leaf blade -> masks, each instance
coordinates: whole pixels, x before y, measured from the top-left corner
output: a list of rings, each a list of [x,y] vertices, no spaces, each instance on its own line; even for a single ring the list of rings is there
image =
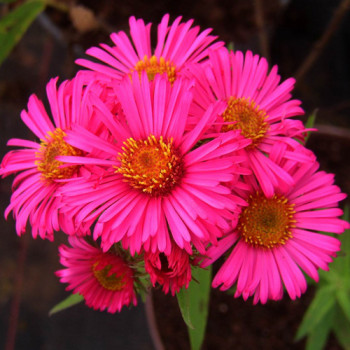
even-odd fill
[[[182,317],[188,328],[194,328],[191,321],[189,307],[189,296],[188,291],[183,288],[176,294],[178,303],[182,316]]]
[[[344,348],[345,349],[349,350],[350,348],[350,333],[349,331],[350,327],[350,323],[346,316],[344,314],[342,310],[338,305],[336,308],[336,314],[334,318],[333,325],[333,331],[336,337],[339,342]]]
[[[299,340],[308,334],[312,332],[325,317],[327,313],[334,305],[336,300],[334,295],[335,291],[334,286],[325,286],[318,289],[313,300],[309,306],[299,327],[296,335],[295,340]]]
[[[308,118],[305,124],[305,128],[308,129],[312,129],[314,126],[318,110],[319,109],[315,109],[312,113]],[[306,136],[305,139],[305,144],[306,144],[310,136],[311,132],[312,131],[308,131]]]
[[[193,271],[194,279],[200,283],[193,284],[192,288],[192,292],[190,295],[190,304],[193,309],[195,308],[198,310],[195,312],[192,311],[192,318],[195,329],[188,329],[190,338],[191,348],[193,350],[198,350],[200,349],[204,339],[207,322],[208,313],[209,305],[209,299],[211,287],[211,266],[207,270],[198,268]]]
[[[9,54],[13,48],[19,41],[22,37],[28,28],[35,19],[45,8],[45,2],[42,0],[33,0],[35,1],[28,0],[28,1],[20,5],[1,19],[0,22],[0,64],[4,61]]]
[[[324,345],[325,345],[332,327],[333,320],[335,313],[335,308],[331,308],[327,313],[324,318],[320,321],[315,329],[308,335],[305,350],[320,350],[324,349]]]
[[[193,268],[192,273],[192,280],[189,285],[188,289],[182,289],[177,295],[178,302],[182,316],[187,326],[192,350],[199,350],[204,339],[208,313],[209,298],[211,283],[211,267],[207,269]]]
[[[71,295],[53,307],[49,312],[49,316],[51,316],[56,313],[71,307],[83,301],[84,299],[84,297],[79,294],[71,294]]]

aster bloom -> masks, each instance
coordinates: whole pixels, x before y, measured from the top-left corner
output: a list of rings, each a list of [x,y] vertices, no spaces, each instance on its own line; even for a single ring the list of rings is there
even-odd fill
[[[154,45],[151,44],[151,23],[145,25],[144,20],[131,17],[129,21],[131,41],[125,32],[112,33],[110,37],[115,45],[111,47],[105,44],[101,44],[102,49],[97,47],[93,47],[87,50],[87,54],[101,61],[106,64],[97,63],[84,59],[78,59],[77,63],[92,70],[114,78],[119,80],[135,71],[140,73],[145,70],[152,81],[156,73],[166,73],[168,77],[169,81],[173,82],[178,77],[186,64],[190,62],[198,62],[207,56],[207,48],[215,49],[222,46],[222,42],[212,44],[216,37],[209,35],[212,29],[207,29],[200,33],[200,28],[197,26],[192,28],[193,20],[185,22],[181,22],[182,17],[177,17],[173,23],[169,26],[169,15],[165,14],[158,26],[157,35],[157,42],[153,51]]]
[[[166,294],[170,292],[174,296],[176,292],[179,292],[182,287],[188,288],[189,283],[191,280],[191,269],[190,256],[186,251],[179,248],[176,244],[172,244],[170,254],[165,254],[159,251],[154,253],[150,252],[145,252],[144,257],[146,272],[150,275],[151,283],[155,286],[158,282],[162,287],[162,291]]]
[[[62,194],[67,207],[80,208],[75,219],[92,225],[96,221],[93,234],[94,239],[101,237],[101,244],[104,250],[108,250],[114,243],[122,241],[124,249],[129,248],[132,254],[142,250],[170,254],[171,248],[170,238],[181,248],[192,254],[192,243],[200,251],[204,252],[206,242],[216,242],[216,238],[222,236],[222,230],[230,228],[226,220],[232,220],[236,213],[237,203],[243,202],[240,198],[232,195],[230,189],[222,182],[233,181],[243,171],[239,165],[245,158],[232,155],[232,150],[238,150],[245,146],[247,141],[240,137],[237,131],[222,134],[213,140],[194,148],[197,142],[215,117],[222,109],[220,103],[210,106],[197,125],[191,131],[185,132],[186,119],[192,98],[190,81],[177,79],[172,85],[165,76],[157,75],[151,84],[145,72],[140,78],[135,71],[132,80],[126,77],[120,85],[117,94],[123,113],[122,123],[113,116],[97,97],[93,102],[96,108],[103,112],[104,122],[114,138],[114,142],[107,142],[79,127],[67,132],[67,142],[81,150],[94,148],[99,151],[103,150],[109,156],[103,157],[92,151],[88,157],[58,157],[69,164],[98,164],[105,167],[107,173],[97,181],[71,181],[62,187]]]
[[[192,116],[190,124],[198,123],[198,118],[211,103],[218,100],[225,102],[226,108],[217,121],[216,126],[222,131],[239,130],[243,136],[251,141],[244,151],[248,159],[249,166],[256,175],[264,193],[270,197],[274,194],[272,188],[282,181],[287,187],[293,184],[293,180],[288,173],[271,161],[271,157],[282,154],[288,159],[293,159],[304,162],[310,160],[304,151],[298,152],[302,147],[294,138],[302,140],[306,131],[301,121],[289,119],[292,117],[303,114],[299,101],[291,98],[290,93],[296,81],[291,77],[280,84],[280,77],[277,73],[277,65],[268,72],[268,64],[265,58],[261,58],[257,55],[253,55],[251,51],[247,51],[245,55],[241,51],[230,52],[225,48],[221,48],[215,51],[209,51],[209,59],[201,64],[193,64],[188,67],[189,76],[196,78],[196,88],[194,92],[194,101],[190,112]]]
[[[96,310],[106,310],[111,313],[121,310],[124,305],[137,304],[137,300],[134,285],[134,273],[132,269],[123,258],[112,253],[104,253],[98,248],[92,246],[83,239],[70,235],[69,240],[71,247],[64,245],[59,246],[60,263],[67,268],[57,271],[56,274],[62,283],[68,283],[66,290],[70,290],[83,296],[87,305]]]
[[[340,240],[326,234],[327,232],[339,234],[349,227],[348,223],[338,218],[342,214],[342,210],[337,207],[339,202],[346,197],[334,183],[334,176],[318,170],[318,162],[308,164],[296,164],[292,167],[284,167],[290,174],[295,182],[295,186],[286,191],[276,188],[275,195],[269,198],[264,195],[256,181],[249,181],[250,190],[244,195],[248,205],[243,208],[234,231],[221,240],[217,246],[212,246],[208,251],[209,258],[204,261],[203,268],[210,264],[232,247],[230,254],[214,278],[212,285],[225,291],[236,283],[235,297],[242,295],[245,300],[254,294],[254,303],[260,302],[265,304],[268,299],[278,300],[283,296],[283,284],[292,300],[306,291],[307,284],[302,271],[318,282],[318,268],[328,271],[328,265],[340,249]]]
[[[10,139],[7,145],[21,147],[21,149],[11,151],[6,154],[1,164],[0,175],[5,176],[20,172],[15,178],[13,184],[13,192],[10,203],[5,212],[6,218],[12,210],[16,221],[16,230],[18,235],[24,234],[28,220],[31,224],[33,237],[53,239],[53,231],[61,229],[74,232],[74,230],[66,216],[60,213],[61,200],[56,191],[61,185],[62,181],[66,181],[83,173],[84,169],[78,166],[72,165],[65,166],[56,159],[56,155],[83,155],[82,151],[68,144],[64,139],[67,130],[74,124],[94,126],[97,130],[99,124],[93,120],[86,99],[89,90],[84,87],[86,78],[84,74],[80,73],[71,81],[65,81],[57,88],[57,78],[51,80],[47,86],[47,96],[49,101],[53,123],[47,113],[42,102],[34,94],[30,96],[28,104],[28,111],[24,110],[20,113],[22,120],[35,135],[40,139],[40,143],[21,139]]]

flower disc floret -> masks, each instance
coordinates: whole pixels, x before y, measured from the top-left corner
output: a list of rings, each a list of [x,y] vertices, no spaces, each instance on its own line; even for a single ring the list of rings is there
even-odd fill
[[[35,163],[44,180],[51,180],[71,178],[78,170],[79,166],[73,165],[61,167],[65,164],[60,161],[56,160],[56,156],[78,156],[83,155],[81,151],[70,145],[63,139],[67,135],[61,128],[57,128],[52,132],[48,132],[45,139],[41,140],[41,144],[39,150],[36,154],[37,161]]]
[[[166,73],[170,82],[173,83],[176,78],[176,68],[174,64],[170,61],[165,61],[164,57],[157,58],[154,54],[150,59],[146,54],[142,60],[138,61],[133,71],[137,71],[141,76],[142,71],[146,72],[149,80],[153,80],[156,74],[161,74]]]
[[[112,265],[107,265],[103,268],[99,268],[100,261],[96,261],[92,266],[92,270],[93,274],[101,286],[107,290],[112,291],[118,291],[122,290],[125,286],[127,282],[123,280],[124,275],[119,275],[118,277],[115,273],[111,273],[110,270],[112,269]]]
[[[266,115],[265,111],[261,110],[254,102],[248,99],[244,98],[240,98],[230,97],[228,101],[228,105],[222,116],[225,122],[232,122],[232,124],[225,124],[222,129],[223,131],[234,130],[240,130],[242,135],[246,138],[252,140],[250,147],[254,147],[258,145],[263,137],[264,137],[268,129],[268,124],[266,121]]]
[[[244,208],[241,214],[237,228],[242,238],[249,244],[258,247],[262,247],[270,249],[278,245],[285,244],[286,241],[292,238],[291,229],[294,225],[295,222],[294,217],[294,205],[289,203],[287,199],[282,195],[275,195],[271,198],[267,198],[259,192],[254,195],[250,195],[248,202],[248,206]]]
[[[179,151],[173,144],[173,139],[165,141],[162,136],[158,139],[153,135],[151,135],[145,140],[135,140],[132,138],[127,139],[122,148],[124,152],[119,154],[121,165],[115,171],[123,175],[125,181],[129,183],[132,187],[152,196],[165,196],[169,194],[173,188],[179,184],[184,174],[184,166],[182,157]]]

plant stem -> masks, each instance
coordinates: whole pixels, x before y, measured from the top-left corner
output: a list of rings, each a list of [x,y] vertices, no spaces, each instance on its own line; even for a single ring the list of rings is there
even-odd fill
[[[19,247],[17,265],[17,270],[15,282],[14,289],[13,297],[11,305],[9,321],[5,347],[5,350],[13,350],[15,347],[15,342],[17,330],[19,311],[23,281],[24,269],[26,258],[28,245],[28,241],[27,234],[19,240]]]
[[[329,125],[319,124],[315,124],[314,126],[317,130],[317,134],[320,135],[334,136],[335,137],[350,140],[350,131],[348,128],[340,127]]]
[[[151,337],[156,350],[165,350],[165,348],[162,342],[158,329],[155,316],[152,295],[151,291],[149,291],[146,299],[145,306],[147,321],[148,324]]]

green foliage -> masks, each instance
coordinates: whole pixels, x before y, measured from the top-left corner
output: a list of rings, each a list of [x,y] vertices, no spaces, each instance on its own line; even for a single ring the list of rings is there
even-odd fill
[[[334,307],[329,310],[319,322],[316,327],[308,336],[305,349],[307,350],[318,349],[322,349],[326,343],[329,334],[331,330],[331,325],[334,318],[335,311]]]
[[[30,25],[35,19],[45,8],[45,0],[28,0],[27,1],[18,6],[4,17],[0,19],[0,64],[4,61],[14,47],[22,37]]]
[[[305,125],[305,128],[310,129],[314,127],[315,122],[318,110],[316,108],[308,118]],[[311,131],[307,132],[307,135],[305,139],[305,144],[308,140],[311,132],[309,132]]]
[[[211,268],[206,269],[196,268],[192,268],[192,280],[189,285],[188,289],[183,288],[177,295],[178,303],[184,320],[188,328],[192,350],[199,350],[204,339],[208,313],[211,278]]]
[[[323,349],[326,343],[329,333],[333,332],[341,345],[346,349],[350,349],[350,273],[350,230],[346,230],[340,238],[342,245],[340,254],[330,266],[329,272],[320,271],[320,281],[314,298],[306,312],[296,335],[296,341],[307,335],[306,350],[318,350]],[[346,209],[343,219],[349,222],[349,211]]]
[[[56,305],[50,310],[49,314],[50,316],[56,313],[66,309],[75,305],[79,303],[84,300],[83,296],[82,296],[79,294],[72,294]]]
[[[234,49],[234,44],[232,41],[228,43],[227,48],[229,51],[233,51]]]
[[[348,319],[345,316],[342,310],[338,305],[336,308],[336,317],[334,317],[333,326],[333,331],[336,337],[339,342],[344,348],[344,349],[349,350],[350,348],[350,323]]]
[[[318,289],[314,298],[308,309],[305,314],[302,322],[299,328],[296,337],[296,341],[308,334],[313,336],[313,332],[318,333],[319,329],[322,323],[322,328],[327,329],[329,332],[330,328],[327,321],[323,325],[322,322],[330,318],[326,317],[335,304],[335,297],[334,299],[335,290],[332,285],[328,285]]]

